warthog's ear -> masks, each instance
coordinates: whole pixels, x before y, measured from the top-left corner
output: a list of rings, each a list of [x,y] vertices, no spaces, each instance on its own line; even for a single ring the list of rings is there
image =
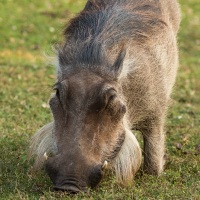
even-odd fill
[[[114,73],[116,78],[118,78],[120,75],[122,71],[123,67],[123,62],[125,58],[126,54],[126,50],[125,46],[123,46],[118,55],[115,62],[114,63],[111,69],[113,73]]]

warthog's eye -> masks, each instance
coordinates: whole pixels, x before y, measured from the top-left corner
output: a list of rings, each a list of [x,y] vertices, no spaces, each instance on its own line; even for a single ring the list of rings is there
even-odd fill
[[[104,108],[107,108],[114,100],[117,96],[115,92],[113,91],[112,91],[107,95],[106,100],[106,107]]]
[[[105,99],[106,104],[105,109],[109,111],[112,115],[120,115],[125,113],[126,112],[126,108],[124,104],[121,101],[117,94],[117,91],[114,89],[112,88],[110,89],[106,92]]]
[[[59,89],[56,89],[56,96],[59,100],[60,97],[60,94]]]
[[[57,98],[58,98],[60,102],[60,93],[59,88],[55,86],[53,89],[54,90],[57,92],[55,93]]]
[[[62,97],[61,99],[62,91],[62,87],[60,83],[58,83],[54,86],[53,91],[54,89],[56,91],[55,95],[58,100],[61,106],[62,104]]]
[[[67,91],[67,84],[64,82],[60,82],[62,83],[57,83],[53,86],[55,87],[52,89],[56,91],[55,95],[55,99],[56,97],[59,103],[65,111],[66,108],[67,94],[68,89]]]

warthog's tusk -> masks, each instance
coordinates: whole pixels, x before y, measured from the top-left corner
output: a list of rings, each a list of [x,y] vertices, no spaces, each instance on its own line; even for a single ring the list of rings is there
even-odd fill
[[[102,170],[106,169],[108,167],[108,163],[105,159],[103,166],[102,165]]]
[[[46,152],[45,151],[44,156],[45,160],[49,159],[48,158],[48,156]]]

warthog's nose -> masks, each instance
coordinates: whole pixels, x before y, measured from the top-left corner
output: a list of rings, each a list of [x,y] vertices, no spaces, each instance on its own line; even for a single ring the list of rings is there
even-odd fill
[[[81,190],[77,187],[74,185],[64,185],[60,186],[54,186],[54,190],[59,191],[67,192],[71,194],[75,194],[82,191],[83,190]]]

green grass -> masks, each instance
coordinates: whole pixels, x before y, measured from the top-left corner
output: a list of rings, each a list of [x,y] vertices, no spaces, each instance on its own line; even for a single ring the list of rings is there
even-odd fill
[[[72,197],[62,193],[52,191],[50,179],[43,173],[33,176],[30,172],[30,166],[27,160],[27,155],[30,138],[37,129],[51,120],[51,114],[49,109],[45,106],[52,91],[51,87],[54,83],[54,69],[52,65],[47,63],[42,52],[51,52],[51,47],[57,42],[61,40],[61,36],[64,25],[70,17],[84,6],[85,0],[58,0],[21,0],[17,1],[11,0],[0,0],[0,89],[0,164],[0,199],[120,199],[200,199],[200,156],[199,151],[195,147],[200,144],[200,25],[200,5],[199,0],[180,0],[182,11],[182,22],[179,35],[180,59],[180,66],[175,89],[173,95],[174,100],[168,114],[168,119],[166,124],[167,134],[167,146],[169,157],[167,161],[166,169],[161,177],[150,176],[139,172],[135,178],[133,186],[123,187],[117,184],[113,175],[107,175],[96,189],[86,194],[80,194]]]

